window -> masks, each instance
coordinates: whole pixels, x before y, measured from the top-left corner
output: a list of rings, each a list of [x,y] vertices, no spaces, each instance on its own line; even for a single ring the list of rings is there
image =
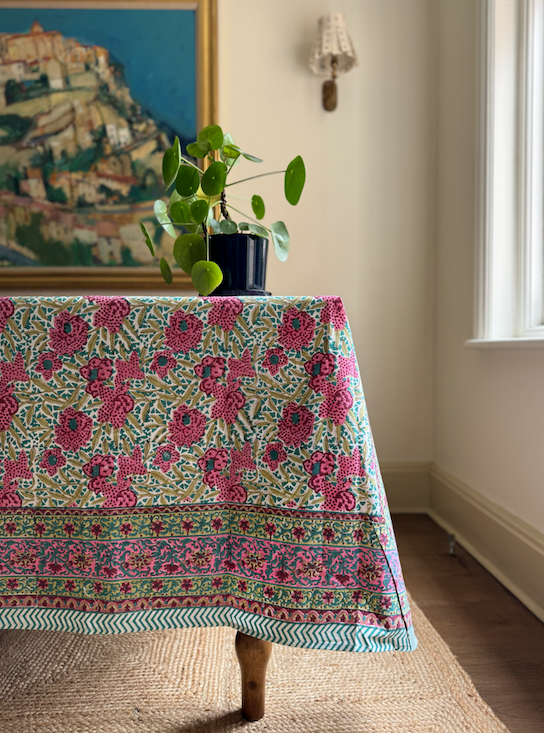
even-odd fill
[[[544,216],[544,0],[481,0],[479,79],[480,127],[478,205],[476,308],[475,338],[466,345],[544,346]]]

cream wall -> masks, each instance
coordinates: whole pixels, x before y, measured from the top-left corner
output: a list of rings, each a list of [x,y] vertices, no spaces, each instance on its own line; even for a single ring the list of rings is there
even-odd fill
[[[248,185],[241,195],[262,194],[272,220],[285,219],[293,245],[287,264],[269,259],[268,287],[275,294],[340,294],[344,299],[352,327],[380,461],[430,461],[432,452],[431,421],[432,374],[434,186],[434,105],[432,0],[273,0],[219,0],[219,121],[245,150],[264,158],[263,170],[283,169],[296,154],[302,154],[307,166],[307,187],[296,209],[283,200],[281,176]],[[345,12],[361,65],[339,80],[339,103],[336,112],[328,113],[321,108],[321,79],[312,74],[306,62],[321,13]],[[249,163],[243,168],[251,176],[253,169]]]
[[[465,348],[464,341],[473,336],[475,211],[476,29],[477,3],[473,0],[440,0],[438,36],[438,192],[434,420],[434,463],[479,493],[544,533],[544,349],[480,350]]]

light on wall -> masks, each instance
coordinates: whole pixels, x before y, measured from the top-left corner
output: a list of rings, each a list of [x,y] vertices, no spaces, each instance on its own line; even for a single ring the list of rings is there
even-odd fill
[[[330,13],[321,17],[318,22],[318,33],[313,45],[309,61],[309,65],[313,72],[319,75],[328,75],[332,77],[323,83],[323,108],[328,111],[333,111],[337,105],[337,97],[336,78],[339,73],[345,73],[358,64],[358,60],[347,27],[345,16],[341,13]]]

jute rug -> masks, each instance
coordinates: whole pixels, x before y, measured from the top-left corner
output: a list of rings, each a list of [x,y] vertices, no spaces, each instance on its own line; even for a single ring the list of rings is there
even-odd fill
[[[362,654],[303,650],[275,645],[267,675],[267,713],[260,722],[248,724],[241,718],[239,671],[234,651],[234,630],[228,628],[151,632],[110,636],[83,636],[51,631],[0,631],[0,733],[229,733],[234,731],[287,733],[508,733],[483,701],[449,649],[418,607],[413,603],[414,623],[420,646],[415,653]]]

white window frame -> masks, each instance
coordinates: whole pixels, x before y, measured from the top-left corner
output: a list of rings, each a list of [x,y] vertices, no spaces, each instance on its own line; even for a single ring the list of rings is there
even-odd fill
[[[544,220],[544,0],[480,0],[478,90],[479,130],[477,196],[475,337],[465,343],[471,347],[544,347]]]

